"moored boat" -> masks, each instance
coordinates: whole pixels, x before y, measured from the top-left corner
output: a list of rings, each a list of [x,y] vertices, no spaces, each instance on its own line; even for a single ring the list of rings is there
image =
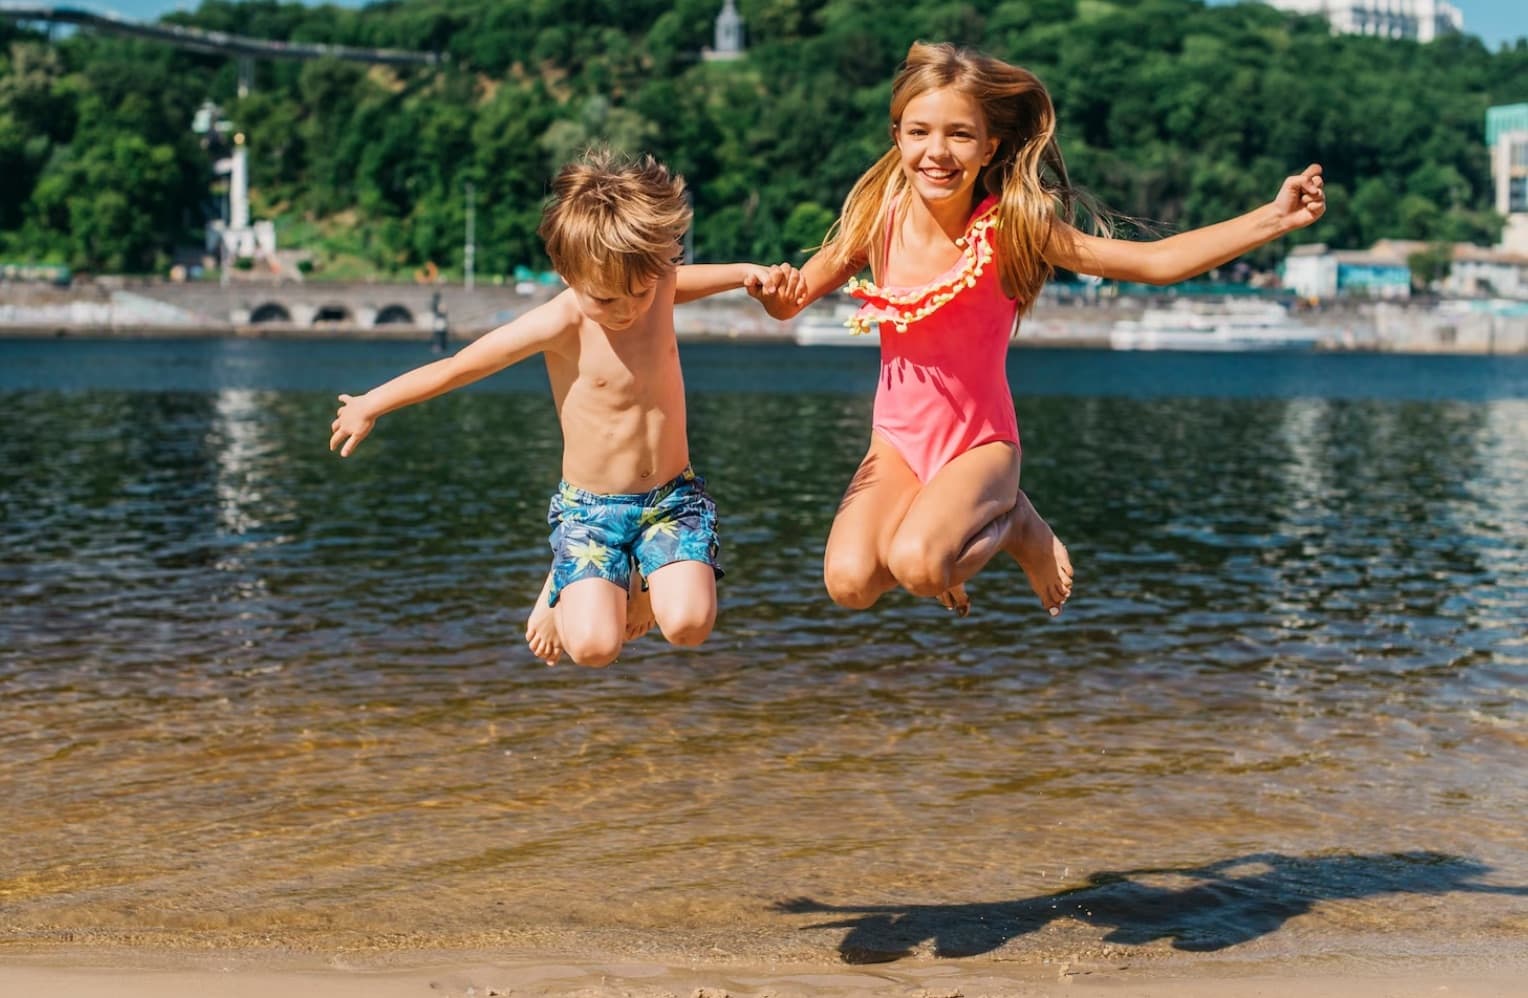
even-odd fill
[[[1138,320],[1120,320],[1111,327],[1109,341],[1113,349],[1227,351],[1306,350],[1315,348],[1321,339],[1321,331],[1293,319],[1283,307],[1273,302],[1244,302],[1230,301],[1211,305],[1180,301],[1166,308],[1148,308]]]

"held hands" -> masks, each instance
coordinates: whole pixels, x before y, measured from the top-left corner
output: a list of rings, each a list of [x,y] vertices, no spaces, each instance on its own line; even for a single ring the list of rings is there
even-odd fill
[[[1286,178],[1282,185],[1273,205],[1280,222],[1287,231],[1309,226],[1322,217],[1326,208],[1322,167],[1318,164],[1311,164],[1300,174]]]
[[[749,295],[760,302],[772,317],[783,318],[793,314],[806,297],[806,283],[799,270],[786,262],[769,267],[748,264],[743,284]]]
[[[331,425],[332,434],[328,448],[333,451],[339,448],[340,457],[348,457],[359,444],[371,431],[377,419],[367,412],[362,400],[346,394],[342,394],[337,397],[341,404]]]

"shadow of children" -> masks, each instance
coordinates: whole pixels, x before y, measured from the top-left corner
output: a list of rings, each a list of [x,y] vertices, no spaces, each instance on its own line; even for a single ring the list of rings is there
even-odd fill
[[[838,950],[847,963],[885,962],[910,955],[916,947],[930,941],[937,957],[960,957],[990,952],[1057,919],[1069,918],[1111,930],[1103,941],[1137,946],[1165,938],[1179,951],[1215,951],[1277,931],[1288,919],[1308,912],[1323,901],[1362,899],[1387,894],[1441,894],[1459,892],[1528,896],[1528,886],[1501,886],[1478,882],[1491,868],[1474,860],[1419,850],[1393,854],[1293,857],[1275,853],[1252,854],[1196,867],[1152,868],[1094,873],[1084,886],[1035,897],[1008,901],[939,905],[836,906],[804,898],[778,903],[775,910],[788,913],[841,913],[855,916],[808,927],[849,929]],[[1188,885],[1152,882],[1187,877]]]

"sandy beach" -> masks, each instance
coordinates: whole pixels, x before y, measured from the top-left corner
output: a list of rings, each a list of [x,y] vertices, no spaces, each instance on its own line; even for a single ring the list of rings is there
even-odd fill
[[[416,995],[735,996],[1495,996],[1528,996],[1527,700],[1528,368],[1521,359],[1336,354],[1180,357],[1029,351],[1011,368],[1031,450],[1024,481],[1070,543],[1088,584],[1050,621],[1011,565],[982,574],[979,613],[954,620],[934,602],[892,597],[872,614],[826,607],[818,568],[836,502],[862,454],[874,352],[698,342],[685,357],[696,456],[727,511],[726,609],[713,642],[693,653],[642,638],[609,670],[546,669],[524,649],[524,616],[546,572],[546,493],[559,474],[560,435],[539,369],[398,418],[359,462],[339,464],[324,446],[335,384],[374,384],[418,359],[418,345],[247,340],[0,342],[7,528],[0,549],[0,998]]]
[[[1528,964],[1520,953],[1486,965],[1452,967],[1402,961],[1379,965],[1362,961],[1301,961],[1276,966],[1223,959],[1192,959],[1142,967],[1125,960],[1034,967],[988,960],[910,960],[876,966],[644,962],[619,959],[500,959],[479,955],[413,955],[410,965],[353,963],[337,957],[324,963],[299,964],[267,955],[225,954],[172,961],[142,952],[92,952],[9,957],[0,968],[0,994],[54,998],[266,998],[277,994],[283,998],[489,998],[493,996],[574,996],[586,998],[753,998],[900,996],[908,998],[979,998],[983,996],[1085,996],[1145,998],[1406,998],[1423,995],[1456,998],[1521,998]]]

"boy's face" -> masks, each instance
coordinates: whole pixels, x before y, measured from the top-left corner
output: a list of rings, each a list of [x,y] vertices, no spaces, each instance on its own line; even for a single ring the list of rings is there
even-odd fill
[[[584,315],[608,331],[617,332],[631,327],[648,312],[654,301],[657,284],[655,280],[634,291],[573,287],[578,307]]]

